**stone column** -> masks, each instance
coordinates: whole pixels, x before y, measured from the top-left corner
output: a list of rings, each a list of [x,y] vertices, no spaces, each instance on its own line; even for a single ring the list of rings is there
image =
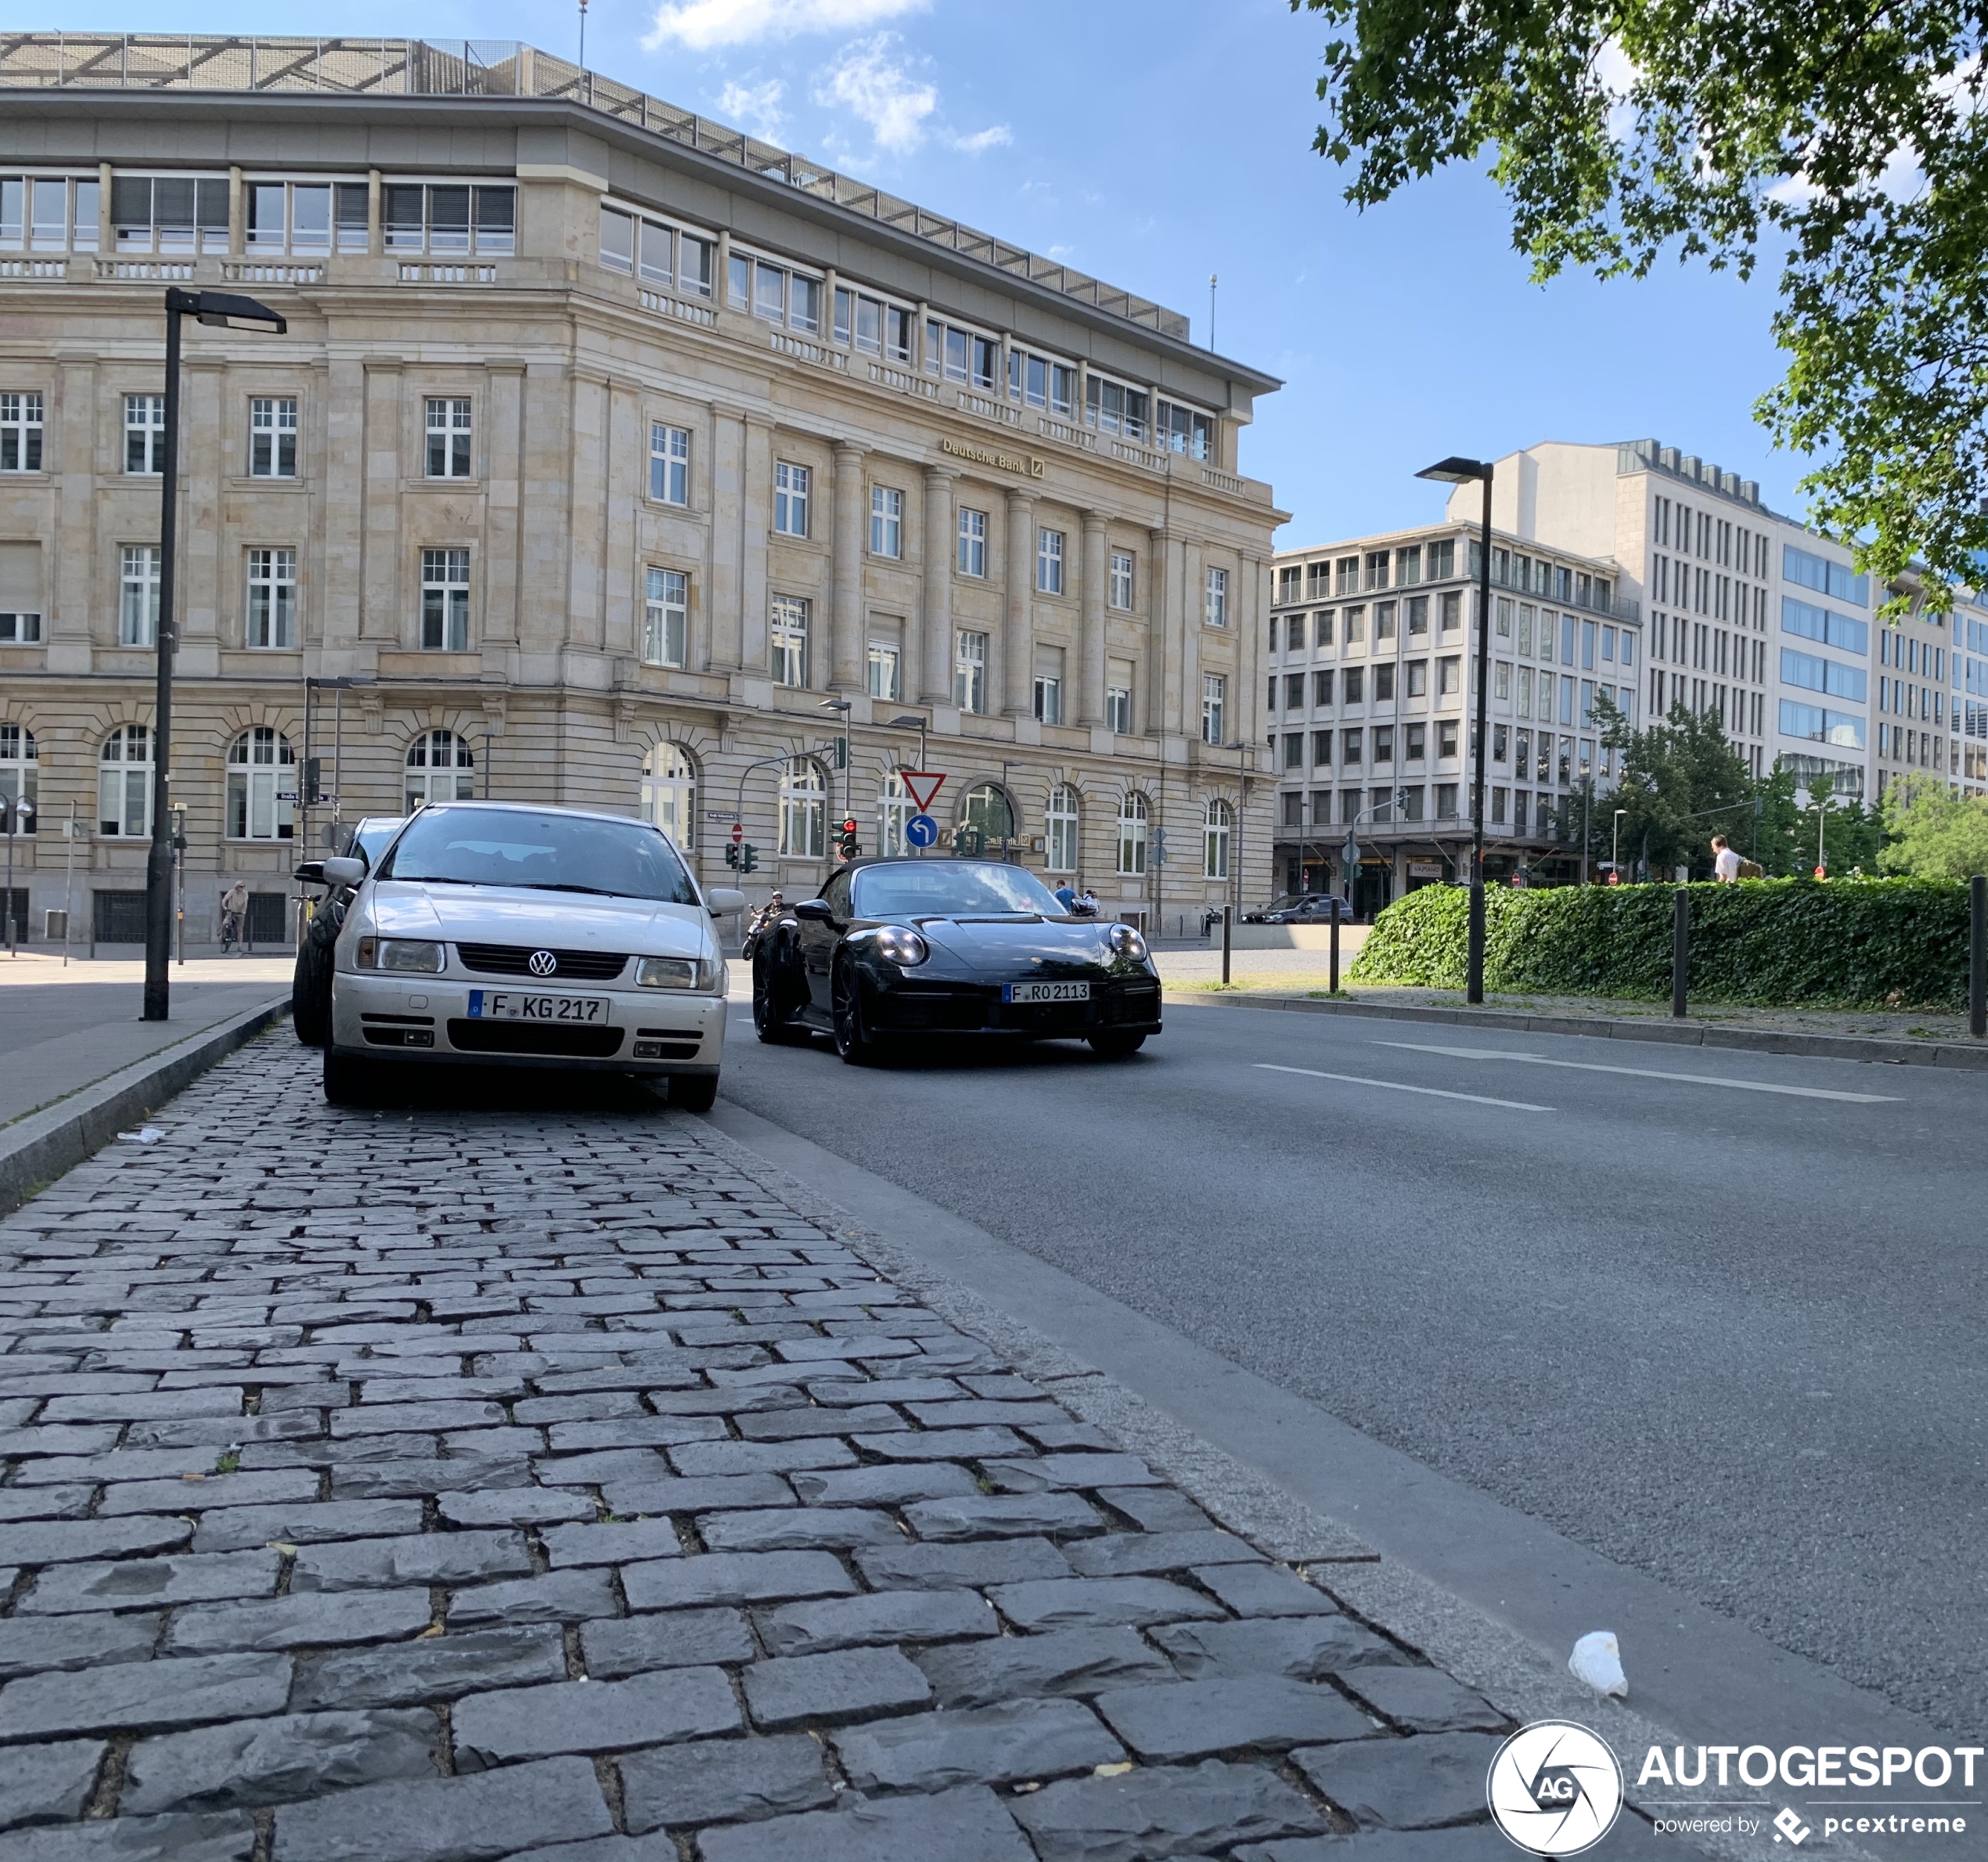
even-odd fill
[[[755,413],[744,416],[744,488],[738,499],[740,550],[737,603],[741,618],[733,650],[735,661],[758,676],[765,677],[770,663],[767,630],[771,590],[769,585],[769,550],[774,470],[775,434],[773,427]]]
[[[1082,518],[1082,538],[1078,724],[1088,728],[1100,727],[1104,722],[1106,653],[1107,543],[1105,520],[1100,512],[1086,511]]]
[[[744,600],[747,422],[736,410],[718,405],[712,410],[708,565],[703,600],[708,610],[711,664],[723,671],[740,667],[763,676],[765,669],[763,549],[758,559],[762,598],[758,606],[756,636],[749,619],[756,610]]]
[[[366,468],[367,382],[365,366],[357,356],[343,353],[331,361],[319,378],[324,386],[322,414],[323,459],[318,490],[313,494],[322,538],[303,608],[304,637],[318,640],[325,655],[322,669],[340,674],[351,670],[350,655],[358,640],[365,554],[363,523]]]
[[[1150,552],[1147,591],[1148,618],[1143,661],[1140,671],[1147,733],[1156,738],[1165,737],[1166,728],[1166,672],[1168,620],[1172,583],[1171,540],[1163,527],[1150,530]]]
[[[1035,543],[1033,497],[1024,491],[1010,489],[1007,498],[1006,528],[1005,622],[1001,646],[1004,713],[1017,719],[1032,715],[1034,558]]]
[[[954,474],[942,467],[927,466],[924,475],[925,542],[920,610],[915,646],[908,640],[916,665],[906,667],[903,688],[906,694],[929,706],[952,703],[950,672],[953,658],[951,600],[956,523],[953,486]]]
[[[365,358],[363,533],[364,574],[359,610],[358,635],[392,648],[403,644],[407,624],[403,610],[401,551],[402,401],[402,360],[398,356],[379,355]]]
[[[852,694],[863,688],[861,638],[864,530],[863,451],[853,445],[837,443],[834,449],[834,470],[832,605],[829,689]]]

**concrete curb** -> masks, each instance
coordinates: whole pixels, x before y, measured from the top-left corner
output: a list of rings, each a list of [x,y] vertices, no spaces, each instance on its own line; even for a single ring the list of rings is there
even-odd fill
[[[0,1129],[0,1216],[12,1212],[29,1198],[37,1186],[52,1181],[183,1089],[206,1069],[256,1036],[290,1010],[288,992],[282,996],[135,1063]]]
[[[1988,1071],[1988,1046],[1730,1028],[1700,1022],[1646,1022],[1487,1010],[1453,1009],[1338,1001],[1265,993],[1226,994],[1198,992],[1167,992],[1167,1001],[1174,1007],[1198,1003],[1431,1023],[1648,1043]]]

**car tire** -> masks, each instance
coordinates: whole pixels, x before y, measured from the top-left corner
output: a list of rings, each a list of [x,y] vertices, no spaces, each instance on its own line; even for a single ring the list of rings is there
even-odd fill
[[[1147,1038],[1144,1033],[1111,1032],[1087,1036],[1088,1043],[1098,1057],[1105,1060],[1117,1060],[1129,1057],[1142,1048]]]
[[[358,1107],[371,1104],[376,1082],[376,1069],[369,1061],[337,1053],[326,1047],[322,1062],[322,1093],[327,1103],[334,1106]]]
[[[292,1017],[294,1031],[299,1043],[309,1047],[323,1047],[329,1036],[333,951],[307,933],[297,957],[293,980]]]
[[[837,966],[832,981],[831,997],[834,1039],[837,1053],[845,1064],[855,1066],[875,1065],[881,1057],[877,1043],[865,1026],[859,985],[852,970],[846,963]]]
[[[718,1075],[675,1075],[670,1078],[668,1102],[672,1108],[695,1114],[708,1114],[714,1107],[719,1082]]]
[[[797,1046],[808,1043],[810,1032],[791,1020],[791,1011],[778,1000],[771,963],[762,957],[755,960],[753,967],[752,1017],[758,1039],[765,1044]]]

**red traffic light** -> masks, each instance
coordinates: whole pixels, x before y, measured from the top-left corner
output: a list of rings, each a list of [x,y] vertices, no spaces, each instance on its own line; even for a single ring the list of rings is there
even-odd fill
[[[841,833],[845,836],[854,836],[858,831],[858,823],[853,819],[847,819],[841,823]]]

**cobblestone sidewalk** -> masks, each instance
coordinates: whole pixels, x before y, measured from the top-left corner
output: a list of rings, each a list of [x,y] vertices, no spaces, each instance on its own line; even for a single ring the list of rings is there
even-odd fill
[[[158,1115],[160,1142],[113,1144],[0,1226],[0,1862],[1114,1862],[1183,1856],[1270,1862],[1500,1862],[1515,1853],[1482,1818],[1484,1772],[1504,1721],[1475,1694],[1349,1615],[1303,1572],[1269,1559],[771,1194],[681,1116],[630,1111],[330,1112],[306,1057],[281,1035],[247,1048]]]

